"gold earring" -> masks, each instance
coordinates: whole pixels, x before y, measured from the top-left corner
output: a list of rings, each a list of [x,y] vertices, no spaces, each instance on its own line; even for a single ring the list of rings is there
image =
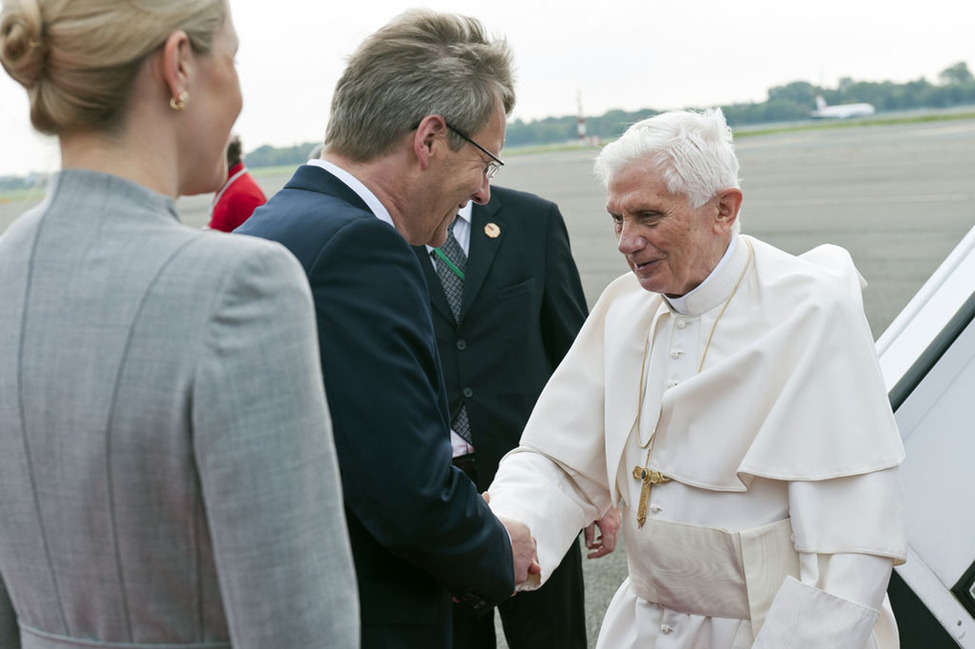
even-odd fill
[[[173,110],[178,111],[182,110],[185,108],[189,98],[188,92],[184,90],[185,91],[180,92],[179,96],[170,98],[169,102],[170,106]]]

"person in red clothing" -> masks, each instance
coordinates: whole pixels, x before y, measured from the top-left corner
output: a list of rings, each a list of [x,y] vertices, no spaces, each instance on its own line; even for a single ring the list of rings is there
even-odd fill
[[[242,146],[239,136],[233,135],[227,145],[228,179],[216,194],[212,205],[209,229],[231,232],[249,218],[255,209],[266,202],[266,197],[246,168],[242,160]]]

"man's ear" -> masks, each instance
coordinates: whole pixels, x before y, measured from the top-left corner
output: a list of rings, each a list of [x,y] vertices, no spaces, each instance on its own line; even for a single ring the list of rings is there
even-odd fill
[[[192,49],[188,36],[183,30],[177,30],[169,35],[163,45],[161,66],[163,78],[168,87],[171,97],[177,99],[188,90],[193,72]]]
[[[446,147],[447,126],[444,120],[440,115],[431,114],[423,118],[413,135],[413,151],[422,169],[426,169],[440,152],[441,147]]]
[[[715,225],[716,232],[721,233],[728,232],[736,222],[743,199],[743,195],[740,189],[734,188],[727,188],[718,192],[715,197],[717,211]]]

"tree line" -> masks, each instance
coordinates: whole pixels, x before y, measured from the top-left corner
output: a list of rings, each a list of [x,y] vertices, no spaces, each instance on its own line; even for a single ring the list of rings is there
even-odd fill
[[[25,191],[37,189],[46,186],[47,176],[43,174],[32,173],[25,177],[17,176],[0,176],[0,193],[19,191]]]
[[[730,127],[808,119],[810,111],[815,108],[815,97],[820,94],[830,104],[865,102],[874,105],[878,111],[895,111],[924,108],[942,108],[975,103],[975,79],[964,61],[944,69],[939,75],[937,84],[923,78],[905,83],[861,81],[843,77],[834,89],[815,85],[805,81],[797,81],[769,88],[767,101],[726,105],[722,107]],[[570,115],[528,121],[518,119],[507,126],[506,145],[510,147],[555,144],[577,139],[577,116]],[[608,139],[617,137],[631,124],[661,112],[649,108],[635,111],[611,110],[600,116],[586,117],[587,135]],[[247,166],[254,167],[300,164],[305,161],[315,142],[309,142],[281,148],[264,145],[246,155]]]
[[[767,101],[726,105],[722,107],[730,127],[807,119],[815,104],[815,96],[820,95],[830,104],[867,102],[881,112],[926,108],[944,108],[963,105],[975,105],[975,78],[965,62],[959,62],[940,71],[937,84],[922,78],[905,83],[861,81],[843,77],[834,89],[815,85],[805,81],[796,81],[769,89]],[[507,125],[506,146],[512,147],[560,144],[577,139],[577,116],[569,115],[528,121],[517,119]],[[617,138],[629,125],[661,112],[649,108],[636,111],[611,110],[599,116],[586,117],[587,135],[607,139]],[[287,147],[261,146],[245,155],[246,164],[253,168],[301,164],[307,160],[310,153],[317,143],[312,141]],[[32,174],[28,177],[0,176],[0,192],[32,189],[45,184],[46,176]]]
[[[815,97],[820,94],[828,104],[836,104],[865,102],[874,105],[878,111],[895,111],[925,108],[944,108],[961,105],[975,104],[975,79],[965,62],[960,62],[941,71],[937,85],[923,78],[905,83],[858,81],[848,78],[841,79],[836,88],[818,86],[805,81],[797,81],[769,88],[767,101],[725,105],[721,107],[731,127],[809,119],[811,110],[815,109]],[[565,116],[525,122],[519,119],[508,125],[506,133],[506,146],[519,146],[558,143],[577,139],[577,116]],[[651,109],[629,112],[614,109],[601,116],[585,118],[587,135],[608,139],[618,137],[629,125],[661,112]]]

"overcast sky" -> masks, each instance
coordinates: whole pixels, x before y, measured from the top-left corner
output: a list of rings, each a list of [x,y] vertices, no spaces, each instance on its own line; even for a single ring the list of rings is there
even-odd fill
[[[940,70],[963,60],[975,71],[975,0],[931,0],[907,3],[896,0],[746,0],[738,3],[725,0],[432,0],[422,5],[402,0],[364,0],[357,3],[329,0],[230,0],[241,41],[238,64],[245,104],[236,128],[247,152],[262,144],[285,145],[318,140],[323,136],[331,93],[348,56],[362,38],[405,9],[421,6],[478,16],[492,33],[506,36],[515,53],[518,101],[512,117],[527,120],[549,116],[574,115],[579,92],[586,114],[600,114],[609,109],[674,108],[764,100],[769,87],[800,79],[832,87],[844,75],[860,80],[905,82],[923,76],[934,83]],[[0,175],[55,170],[59,162],[56,146],[31,132],[25,92],[4,74],[0,78]]]

